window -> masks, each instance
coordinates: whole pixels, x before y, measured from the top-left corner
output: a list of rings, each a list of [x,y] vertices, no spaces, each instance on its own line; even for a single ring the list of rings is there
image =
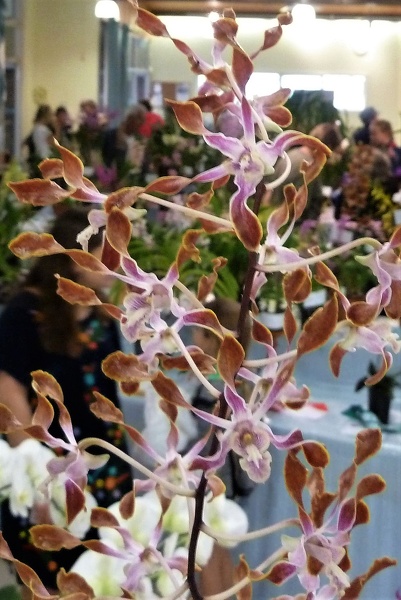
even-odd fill
[[[326,74],[322,75],[291,74],[264,73],[256,72],[252,74],[247,86],[247,95],[250,99],[256,96],[263,96],[278,90],[280,87],[285,88],[289,88],[293,91],[300,90],[322,90],[333,93],[333,104],[336,109],[341,110],[360,112],[366,105],[365,88],[366,80],[365,76],[359,75]],[[200,87],[205,80],[204,76],[198,76],[198,86]]]

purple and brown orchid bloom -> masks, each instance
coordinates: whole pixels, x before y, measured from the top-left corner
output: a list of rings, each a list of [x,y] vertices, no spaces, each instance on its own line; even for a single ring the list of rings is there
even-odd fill
[[[287,558],[277,563],[269,572],[268,579],[277,583],[282,583],[296,575],[307,593],[306,598],[321,599],[333,599],[343,595],[350,586],[350,582],[347,572],[351,566],[346,549],[350,541],[350,531],[356,526],[369,521],[369,510],[364,500],[365,496],[382,492],[386,484],[379,475],[374,474],[366,475],[356,484],[357,468],[379,450],[381,445],[381,431],[372,429],[364,431],[357,435],[353,463],[340,475],[337,493],[326,492],[323,470],[315,467],[310,474],[295,452],[289,452],[284,469],[287,487],[293,500],[297,504],[302,534],[299,538],[282,537],[283,546],[287,551]],[[310,511],[306,509],[303,497],[303,490],[308,490],[310,495]],[[327,585],[321,586],[320,579],[324,575],[328,580]]]

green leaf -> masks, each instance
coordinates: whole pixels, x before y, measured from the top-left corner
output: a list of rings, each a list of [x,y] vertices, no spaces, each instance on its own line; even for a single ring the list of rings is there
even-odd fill
[[[19,590],[19,588],[15,585],[12,585],[0,588],[0,600],[21,600],[21,596]]]

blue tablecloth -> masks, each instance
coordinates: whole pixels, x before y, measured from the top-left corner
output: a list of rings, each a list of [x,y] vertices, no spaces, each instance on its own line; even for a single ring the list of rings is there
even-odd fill
[[[367,391],[354,392],[355,381],[366,375],[370,356],[367,352],[361,351],[347,355],[344,359],[339,380],[333,377],[328,366],[328,356],[331,346],[328,344],[317,352],[303,357],[297,366],[296,375],[298,384],[305,383],[310,387],[312,400],[325,402],[329,410],[322,418],[314,419],[288,414],[272,413],[270,425],[275,433],[284,433],[299,427],[303,432],[305,438],[312,438],[324,443],[330,452],[331,462],[326,471],[326,486],[331,491],[336,491],[338,475],[350,464],[353,456],[355,435],[361,428],[358,423],[341,413],[352,404],[367,406]],[[351,577],[364,573],[375,558],[385,555],[398,559],[399,564],[376,575],[367,585],[361,596],[362,600],[395,600],[397,590],[401,590],[401,434],[384,433],[382,451],[359,468],[359,476],[373,472],[381,474],[388,484],[384,493],[366,498],[372,515],[370,524],[354,528],[350,549],[352,564]],[[285,454],[272,448],[272,473],[268,482],[257,487],[250,497],[240,500],[248,515],[251,531],[297,515],[296,507],[286,492],[282,473]],[[280,545],[280,533],[261,540],[242,544],[235,550],[236,554],[244,553],[251,567],[255,567]],[[279,588],[265,581],[254,585],[253,600],[268,600],[285,592],[292,594],[303,592],[296,580]],[[124,409],[128,421],[141,428],[142,411],[141,400],[137,398],[124,400]],[[401,418],[401,391],[397,391],[393,406],[393,416]],[[401,355],[395,357],[393,370],[401,368]],[[297,535],[299,530],[286,531],[290,535]]]
[[[360,404],[367,409],[367,390],[354,391],[355,382],[367,374],[367,366],[371,357],[367,352],[361,351],[347,355],[344,359],[339,380],[333,377],[328,366],[328,354],[331,348],[329,344],[317,352],[303,357],[297,366],[296,373],[297,382],[307,384],[311,390],[311,400],[327,403],[328,412],[317,419],[298,416],[294,413],[269,413],[270,425],[275,433],[283,434],[300,427],[305,438],[315,439],[324,443],[332,456],[325,474],[327,490],[335,492],[338,476],[351,462],[353,456],[355,436],[361,428],[357,422],[344,415],[343,411],[353,404]],[[384,433],[382,449],[377,455],[366,462],[359,470],[359,477],[375,472],[383,476],[388,486],[382,494],[371,496],[366,499],[371,515],[371,523],[357,527],[353,531],[349,552],[352,563],[351,578],[365,572],[375,558],[387,555],[398,560],[399,564],[383,571],[370,580],[361,595],[362,600],[395,600],[397,591],[401,592],[401,434]],[[241,501],[250,519],[250,529],[256,529],[297,515],[296,508],[287,493],[282,476],[285,454],[272,448],[272,472],[269,482],[257,487],[251,496]],[[240,550],[244,552],[251,567],[255,567],[279,546],[280,537],[280,533],[256,542],[242,544]],[[253,600],[263,600],[277,596],[281,593],[295,594],[303,591],[295,580],[278,588],[266,582],[255,584]],[[392,406],[391,419],[401,422],[401,392],[397,390]],[[401,363],[401,357],[395,356],[393,370],[399,370]],[[288,535],[297,535],[297,530],[287,531]]]

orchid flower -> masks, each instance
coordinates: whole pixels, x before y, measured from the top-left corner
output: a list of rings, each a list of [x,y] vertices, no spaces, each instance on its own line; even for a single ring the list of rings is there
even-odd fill
[[[5,498],[8,497],[12,479],[13,471],[13,458],[14,450],[5,440],[0,438],[0,501]]]
[[[357,260],[362,264],[370,268],[378,280],[379,286],[370,290],[367,296],[367,301],[374,302],[379,300],[382,306],[387,307],[391,300],[394,285],[400,285],[401,277],[401,261],[395,249],[400,247],[401,243],[401,228],[398,228],[393,234],[389,242],[382,245],[380,249],[376,250],[368,255],[357,257]],[[398,297],[396,301],[398,304]]]
[[[302,433],[297,429],[286,435],[276,436],[268,425],[260,420],[262,411],[258,408],[253,413],[243,398],[228,386],[225,386],[224,395],[228,405],[232,411],[231,419],[229,420],[207,413],[198,409],[192,408],[193,412],[205,420],[222,429],[225,433],[217,433],[221,447],[214,457],[198,458],[194,460],[193,467],[209,470],[215,470],[223,465],[230,449],[234,450],[240,457],[240,464],[252,480],[260,483],[265,481],[270,477],[272,456],[268,450],[271,443],[277,448],[286,449],[297,447],[302,443]]]
[[[83,250],[62,248],[49,234],[21,234],[9,247],[22,259],[62,252],[80,267],[124,282],[127,292],[121,306],[103,302],[91,289],[58,276],[57,294],[73,304],[100,307],[119,323],[127,341],[141,343],[139,355],[114,352],[102,362],[102,371],[127,393],[140,393],[141,382],[148,386],[167,420],[166,450],[157,451],[151,440],[124,421],[122,412],[96,390],[91,408],[96,416],[124,427],[132,442],[151,459],[152,470],[103,440],[88,438],[77,443],[60,387],[52,376],[38,370],[32,374],[37,403],[30,425],[23,427],[6,407],[0,405],[0,432],[23,430],[34,439],[5,454],[13,466],[20,465],[22,477],[13,479],[0,455],[0,486],[8,487],[12,512],[26,517],[38,498],[51,500],[50,512],[56,525],[36,525],[30,532],[39,549],[87,547],[68,575],[60,571],[57,582],[60,597],[134,597],[139,600],[191,598],[201,599],[195,571],[209,560],[214,542],[232,548],[239,539],[259,537],[295,523],[302,530],[299,537],[282,536],[282,545],[253,571],[242,558],[236,569],[236,584],[218,596],[219,600],[238,592],[242,598],[252,597],[251,582],[265,578],[277,584],[296,576],[305,590],[301,600],[333,600],[353,590],[348,575],[347,547],[353,527],[369,519],[363,496],[383,491],[384,483],[378,475],[368,475],[354,486],[357,467],[380,448],[380,430],[358,432],[353,464],[340,476],[337,493],[325,492],[323,470],[328,462],[328,453],[320,443],[304,438],[299,428],[279,436],[267,422],[266,413],[281,404],[299,408],[310,395],[305,385],[297,388],[293,375],[296,360],[323,345],[335,331],[340,337],[330,356],[332,370],[338,375],[344,353],[362,348],[383,357],[383,366],[368,382],[379,380],[391,364],[392,352],[400,352],[401,343],[388,322],[377,319],[382,311],[398,319],[401,315],[400,227],[386,245],[370,239],[374,252],[359,261],[374,272],[379,283],[366,294],[366,301],[350,304],[334,275],[323,261],[341,252],[337,249],[307,259],[285,245],[305,207],[309,182],[319,174],[330,152],[319,140],[295,131],[281,129],[290,125],[291,114],[283,105],[290,93],[289,89],[251,100],[245,96],[257,54],[275,45],[291,18],[286,12],[278,16],[278,25],[266,31],[259,49],[249,56],[238,42],[235,12],[230,8],[213,24],[214,38],[211,63],[202,59],[185,42],[171,37],[162,21],[130,0],[139,27],[149,34],[168,38],[188,60],[193,71],[207,78],[200,95],[186,102],[168,101],[182,130],[201,136],[202,143],[222,152],[221,163],[193,177],[193,170],[156,179],[143,187],[127,187],[105,196],[84,175],[83,162],[67,149],[57,145],[60,158],[44,160],[39,167],[44,178],[10,184],[20,201],[37,206],[50,206],[68,198],[97,205],[89,212],[88,226],[77,238]],[[180,282],[180,270],[185,260],[198,260],[200,231],[217,235],[223,231],[235,234],[249,252],[249,266],[243,291],[241,313],[237,330],[241,341],[243,317],[272,271],[284,273],[283,286],[287,306],[284,329],[289,348],[279,356],[270,330],[253,320],[252,338],[265,352],[266,358],[247,362],[240,342],[200,303],[212,289],[222,258],[211,277],[201,278],[197,297]],[[284,474],[287,490],[297,507],[299,517],[247,534],[248,521],[242,508],[224,496],[224,482],[216,474],[232,450],[238,455],[241,468],[257,483],[267,482],[271,472],[270,446],[287,451]],[[144,271],[128,251],[134,224],[141,226],[145,210],[133,208],[139,201],[154,202],[201,223],[202,229],[186,231],[176,258],[163,278]],[[135,483],[135,489],[108,509],[98,508],[86,490],[87,472],[106,463],[108,455],[93,455],[85,449],[95,445],[114,451],[148,477]],[[287,150],[294,144],[307,145],[313,157],[300,165],[303,182],[298,191],[293,184],[285,187],[283,203],[269,215],[265,233],[257,214],[264,192],[284,183],[291,167]],[[175,382],[160,370],[178,369],[192,373],[217,402],[213,413],[193,407]],[[307,322],[300,332],[291,307],[307,298],[311,288],[313,263],[315,280],[334,294]],[[208,433],[184,453],[179,452],[179,409],[210,423]],[[0,556],[13,562],[20,578],[36,598],[52,597],[31,569],[14,558],[0,533]],[[220,339],[220,350],[216,359],[195,346],[185,346],[182,329],[194,326],[203,328]],[[210,203],[214,193],[232,178],[235,187],[228,203],[228,219],[201,210]],[[102,261],[87,253],[89,238],[102,227],[106,228]],[[198,183],[212,183],[206,192],[190,194],[186,204],[175,202],[175,195]],[[183,143],[174,134],[163,141],[172,146],[173,169],[182,162]],[[54,419],[54,403],[63,435],[57,438],[48,431]],[[216,115],[217,133],[205,127],[204,112]],[[100,539],[81,541],[89,526],[98,528]],[[207,376],[216,373],[225,382],[222,393]],[[249,402],[238,382],[253,386]],[[304,508],[304,487],[311,493],[310,508]],[[276,164],[282,158],[285,171],[277,177]],[[345,311],[345,320],[338,322],[338,303]],[[65,453],[57,457],[41,443]],[[203,456],[208,441],[211,445],[210,455]],[[231,64],[225,61],[229,50],[233,51]],[[58,185],[57,178],[63,178],[68,189]],[[175,296],[176,290],[185,296],[185,302]],[[221,123],[228,115],[230,128]]]
[[[331,586],[338,594],[348,587],[350,582],[349,578],[338,565],[345,555],[344,546],[349,543],[349,531],[353,524],[353,520],[349,521],[345,529],[331,535],[330,529],[325,532],[324,527],[316,529],[308,515],[302,514],[301,523],[305,533],[298,539],[282,536],[282,544],[288,551],[288,563],[296,568],[296,572],[302,586],[309,592],[316,592],[320,586],[319,575],[311,573],[308,568],[309,557],[321,563],[323,572],[331,579],[335,580],[336,584]]]
[[[241,117],[240,122],[244,132],[243,138],[239,139],[226,136],[222,133],[211,133],[203,128],[203,136],[207,144],[221,151],[228,159],[220,165],[202,173],[194,178],[194,182],[207,182],[219,180],[227,176],[233,175],[237,190],[230,199],[230,216],[238,236],[244,244],[248,250],[256,250],[262,237],[261,227],[258,219],[252,212],[247,203],[248,199],[254,195],[258,185],[266,175],[274,174],[274,166],[279,156],[283,156],[285,151],[290,145],[298,143],[304,136],[294,131],[281,132],[273,141],[255,140],[255,128],[251,106],[244,96],[241,103]]]
[[[110,510],[101,509],[96,520],[99,526],[99,532],[101,539],[108,543],[95,544],[94,549],[106,554],[126,561],[124,571],[125,577],[121,587],[133,593],[142,593],[147,587],[148,578],[154,579],[158,577],[161,571],[167,571],[175,590],[183,584],[183,575],[187,566],[187,562],[181,551],[176,553],[177,536],[174,542],[169,544],[170,551],[161,553],[161,546],[168,545],[169,536],[163,538],[162,516],[164,511],[161,510],[160,502],[156,494],[151,492],[135,500],[139,500],[139,514],[126,517],[121,514],[119,504],[112,505]],[[177,578],[176,570],[181,575]],[[145,533],[143,530],[142,525],[145,525]]]
[[[25,427],[25,431],[37,439],[45,442],[51,448],[60,448],[67,453],[63,456],[55,456],[48,461],[46,466],[49,474],[46,480],[41,484],[41,491],[45,489],[53,480],[63,474],[65,488],[67,495],[67,522],[71,522],[84,506],[85,500],[84,491],[87,480],[87,473],[89,469],[94,469],[105,464],[109,456],[94,455],[80,450],[74,434],[70,416],[63,402],[63,395],[60,387],[56,380],[49,374],[42,371],[32,372],[33,386],[37,394],[38,404],[32,419],[32,424]],[[48,428],[52,422],[54,415],[54,411],[46,396],[50,397],[57,406],[59,411],[59,424],[67,439],[57,438],[49,433]]]
[[[365,522],[369,519],[369,512],[363,501],[364,496],[382,491],[385,485],[379,475],[368,475],[356,484],[357,469],[365,461],[377,452],[381,444],[381,434],[379,430],[365,430],[357,435],[353,462],[342,474],[339,479],[338,489],[336,493],[326,492],[323,470],[315,468],[307,479],[304,464],[292,453],[287,456],[286,463],[285,477],[289,492],[298,507],[302,535],[297,538],[282,535],[282,543],[288,557],[275,563],[267,577],[279,584],[296,575],[307,593],[307,598],[325,598],[332,599],[341,597],[350,584],[350,580],[346,572],[350,565],[345,551],[350,541],[350,532],[355,525]],[[303,492],[306,486],[310,492],[310,513],[305,509]],[[325,575],[329,581],[328,585],[321,587],[320,575]],[[347,496],[352,490],[353,496]]]
[[[267,233],[266,238],[261,248],[258,260],[258,268],[265,267],[265,271],[268,271],[269,265],[284,264],[287,271],[291,271],[291,263],[299,263],[300,257],[298,250],[288,248],[284,246],[293,229],[294,221],[292,221],[284,234],[280,236],[278,232],[283,225],[288,222],[289,214],[289,209],[286,201],[282,206],[274,210],[268,219],[266,227]],[[309,271],[306,265],[305,270]]]
[[[46,466],[51,460],[55,458],[55,454],[48,448],[34,439],[27,439],[20,443],[14,450],[14,459],[12,465],[13,472],[19,475],[12,478],[11,487],[9,497],[10,509],[13,514],[28,517],[29,510],[32,508],[35,502],[43,500],[43,496],[40,492],[40,487],[49,475]]]
[[[116,597],[120,597],[121,593],[121,587],[125,579],[124,568],[128,562],[122,558],[96,552],[89,550],[85,550],[78,558],[71,568],[70,572],[79,574],[84,578],[91,587],[96,597],[109,596]]]
[[[181,316],[185,313],[185,309],[180,307],[173,295],[173,287],[179,276],[177,265],[173,264],[164,278],[160,280],[152,273],[148,274],[138,267],[136,261],[128,257],[123,257],[121,263],[125,275],[116,274],[116,277],[123,281],[136,291],[129,292],[124,299],[124,305],[126,309],[126,316],[122,318],[122,332],[129,341],[143,338],[153,330],[167,329],[167,324],[161,317],[162,312],[167,314],[170,312],[177,317]],[[149,323],[150,328],[145,324]]]
[[[377,374],[368,379],[372,383],[377,382],[391,366],[393,361],[393,354],[386,349],[389,348],[395,353],[399,353],[401,349],[401,342],[397,333],[393,332],[391,322],[387,319],[382,317],[371,323],[366,326],[357,326],[348,320],[344,320],[338,323],[336,333],[340,338],[332,349],[330,355],[330,362],[332,370],[335,374],[339,372],[341,362],[344,356],[348,352],[354,352],[359,348],[364,349],[371,353],[382,356],[382,365]]]

